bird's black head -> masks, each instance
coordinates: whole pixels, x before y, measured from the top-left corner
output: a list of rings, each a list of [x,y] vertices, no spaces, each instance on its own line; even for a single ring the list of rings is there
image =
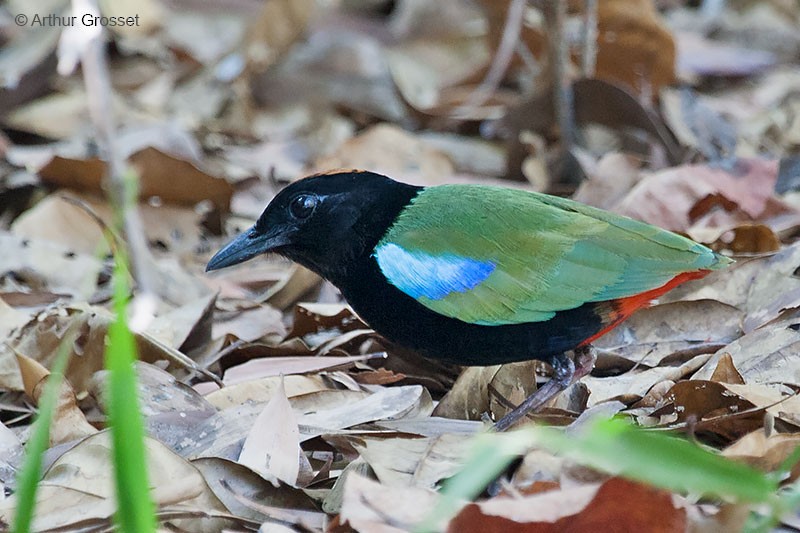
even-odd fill
[[[206,267],[207,272],[240,263],[263,253],[274,252],[289,258],[313,270],[335,283],[349,272],[355,263],[369,257],[374,247],[400,212],[417,193],[420,188],[400,183],[371,172],[343,172],[305,178],[286,187],[268,205],[254,226],[244,232],[214,255]]]

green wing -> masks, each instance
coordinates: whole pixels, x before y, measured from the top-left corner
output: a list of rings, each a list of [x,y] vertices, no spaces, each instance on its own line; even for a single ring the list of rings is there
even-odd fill
[[[493,187],[462,185],[446,185],[424,189],[403,211],[376,248],[376,260],[389,281],[433,311],[471,323],[494,325],[546,321],[559,311],[575,308],[585,303],[619,299],[660,287],[682,272],[721,268],[732,261],[688,239],[654,226],[565,199],[542,194]],[[449,291],[415,290],[432,282],[431,268],[419,269],[416,265],[455,261],[459,268],[471,268],[467,261],[492,267],[477,283],[461,286]],[[407,256],[398,269],[397,250]],[[407,288],[412,281],[415,291]]]

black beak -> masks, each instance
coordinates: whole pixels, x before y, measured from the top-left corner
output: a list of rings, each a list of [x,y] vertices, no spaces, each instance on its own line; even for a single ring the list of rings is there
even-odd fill
[[[207,264],[206,272],[216,270],[241,263],[261,254],[269,252],[282,245],[288,244],[285,236],[277,232],[259,233],[254,226],[242,233],[216,253]]]

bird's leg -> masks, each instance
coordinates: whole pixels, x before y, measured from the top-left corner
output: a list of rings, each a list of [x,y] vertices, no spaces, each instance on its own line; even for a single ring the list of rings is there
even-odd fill
[[[549,401],[559,393],[584,376],[590,373],[594,365],[596,357],[593,347],[588,345],[579,347],[574,350],[574,362],[565,354],[561,354],[554,359],[552,363],[554,373],[551,379],[527,398],[517,407],[498,421],[492,428],[496,431],[505,431],[514,425],[530,412],[534,412],[540,409]]]

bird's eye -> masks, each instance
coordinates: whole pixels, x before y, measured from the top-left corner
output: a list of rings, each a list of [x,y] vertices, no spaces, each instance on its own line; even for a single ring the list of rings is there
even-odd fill
[[[309,217],[317,206],[318,198],[313,195],[299,195],[292,200],[289,205],[289,211],[292,216],[297,219],[304,219]]]

